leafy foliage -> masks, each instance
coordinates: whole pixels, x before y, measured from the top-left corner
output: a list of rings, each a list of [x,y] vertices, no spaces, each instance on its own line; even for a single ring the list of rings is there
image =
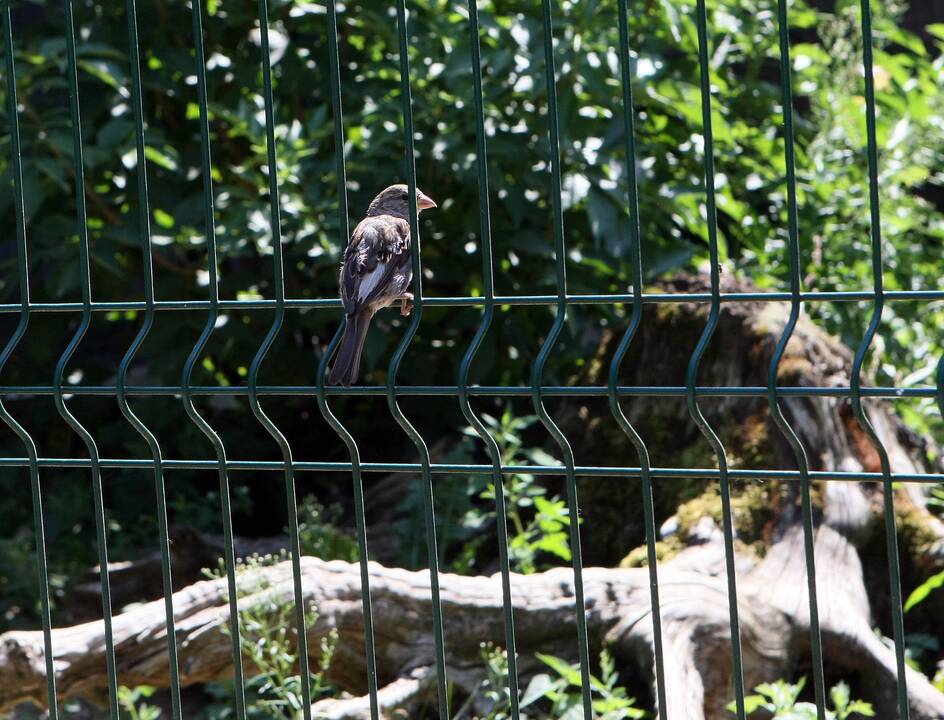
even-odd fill
[[[579,666],[553,656],[538,654],[537,658],[549,668],[550,673],[539,673],[532,678],[519,703],[522,720],[536,720],[545,718],[557,720],[578,720],[584,717],[581,692],[582,683]],[[636,706],[636,700],[628,696],[626,689],[619,684],[619,678],[613,657],[604,649],[600,655],[600,676],[591,676],[592,707],[594,720],[628,720],[648,717],[647,713]],[[476,716],[476,720],[507,720],[512,716],[507,683],[507,653],[491,644],[482,644],[481,653],[486,669],[486,675],[477,694],[472,696],[456,715],[457,719],[465,717],[465,713],[480,699],[490,708],[486,715]]]
[[[345,560],[349,562],[356,562],[358,555],[357,541],[338,529],[337,525],[342,510],[336,506],[326,509],[312,496],[306,496],[298,506],[298,525],[299,539],[302,555],[310,555],[326,560]]]
[[[284,552],[278,555],[254,555],[237,562],[237,584],[239,597],[254,595],[253,604],[239,611],[239,643],[241,652],[251,672],[246,684],[247,716],[253,719],[290,720],[299,716],[303,706],[302,682],[308,682],[313,701],[336,691],[324,678],[330,666],[338,639],[337,630],[333,628],[322,638],[315,671],[304,679],[297,673],[301,660],[298,649],[298,631],[294,597],[276,593],[263,575],[255,571],[285,560],[287,556]],[[234,715],[232,680],[222,683],[212,683],[207,686],[207,693],[217,698],[217,702],[210,702],[203,711],[211,720],[221,720]],[[316,623],[318,615],[313,602],[304,612],[304,624],[307,629]],[[203,570],[206,577],[216,579],[226,577],[222,559],[218,568]],[[227,621],[220,626],[224,634],[231,635],[232,629]]]
[[[122,686],[118,688],[118,704],[131,720],[158,720],[161,714],[160,708],[144,701],[155,693],[155,688],[148,686],[137,686],[133,688]]]
[[[566,501],[554,493],[532,473],[516,473],[503,476],[509,545],[508,550],[511,570],[528,574],[558,564],[570,562],[569,529],[570,519]],[[454,572],[470,574],[480,569],[483,540],[494,536],[497,519],[494,484],[490,476],[481,473],[439,480],[434,487],[437,516],[445,520],[438,522],[438,543],[449,569]],[[498,443],[502,465],[530,464],[539,465],[555,465],[557,461],[528,438],[539,426],[535,415],[516,416],[509,405],[499,418],[483,412],[482,421]],[[403,552],[398,561],[410,568],[420,564],[420,548],[409,540],[424,531],[423,491],[419,485],[413,485],[400,505],[401,519],[397,528]],[[471,426],[461,428],[462,438],[452,445],[443,460],[450,463],[468,463],[477,460],[482,451],[480,439]]]
[[[509,561],[513,570],[527,574],[537,572],[540,554],[553,556],[566,563],[571,560],[568,531],[570,522],[566,501],[556,496],[547,498],[547,489],[538,483],[532,474],[508,474],[504,489],[507,519],[510,524]],[[526,448],[522,433],[537,422],[537,417],[532,415],[515,417],[508,407],[499,420],[485,413],[482,420],[492,432],[501,450],[502,465],[512,465],[526,460],[532,464],[556,464],[555,460],[539,448]],[[479,496],[486,504],[484,513],[478,506],[467,514],[464,523],[471,527],[478,527],[485,520],[498,520],[494,509],[495,497],[495,485],[489,482]],[[463,433],[474,436],[473,428],[465,428]]]
[[[754,688],[755,694],[745,697],[745,710],[749,714],[764,710],[774,720],[816,720],[817,710],[814,703],[798,701],[798,699],[805,686],[806,678],[802,677],[797,683],[792,684],[784,680],[778,680],[772,683],[764,683]],[[830,720],[846,720],[859,717],[874,717],[875,713],[870,703],[852,699],[847,683],[841,682],[829,689],[832,709],[826,709],[826,717]],[[735,712],[735,703],[729,703],[727,708],[731,713]]]
[[[908,611],[923,601],[934,591],[944,586],[944,572],[940,572],[932,575],[914,590],[909,595],[904,606],[904,610]]]
[[[277,235],[267,208],[267,173],[278,172],[287,293],[292,298],[334,297],[340,249],[334,155],[345,152],[352,221],[380,187],[404,177],[396,29],[386,8],[354,0],[338,14],[346,146],[334,148],[325,8],[321,2],[271,0],[270,13],[278,168],[266,166],[256,5],[212,0],[204,4],[215,232],[219,246],[223,299],[273,297],[271,253]],[[187,300],[207,297],[207,231],[189,6],[182,0],[142,3],[138,9],[147,135],[145,158],[136,157],[124,4],[75,0],[93,297],[98,301],[142,298],[141,243],[148,230],[159,299]],[[791,4],[792,80],[795,100],[800,238],[805,289],[823,291],[871,288],[867,170],[857,1],[841,0],[822,10],[798,0]],[[786,202],[775,0],[710,2],[709,41],[721,253],[727,271],[772,290],[786,287]],[[569,292],[624,293],[630,281],[625,155],[615,2],[565,0],[554,5]],[[705,150],[700,109],[694,0],[654,1],[634,6],[630,31],[645,281],[679,268],[698,268],[707,259],[703,170]],[[499,294],[553,291],[552,222],[540,12],[535,2],[480,2],[491,218]],[[875,71],[885,279],[888,289],[944,289],[939,267],[944,227],[938,158],[944,150],[943,27],[930,26],[928,45],[898,27],[899,2],[875,7]],[[423,219],[425,282],[429,294],[481,294],[474,109],[470,93],[471,49],[464,3],[451,0],[411,0],[410,39],[418,178],[441,208]],[[22,0],[13,9],[32,299],[38,302],[78,299],[79,255],[63,19],[59,6]],[[928,383],[944,339],[942,303],[889,303],[868,369],[878,381],[910,386]],[[47,527],[53,568],[65,593],[76,569],[94,564],[93,519],[86,474],[61,470]],[[477,359],[473,381],[522,383],[552,319],[546,309],[507,308],[499,313]],[[461,354],[479,323],[477,310],[431,310],[403,368],[402,383],[452,384]],[[108,472],[105,494],[113,556],[128,555],[155,540],[151,479],[147,471],[118,469]],[[337,325],[336,311],[289,312],[260,381],[311,385],[317,356]],[[227,309],[198,367],[195,383],[241,385],[272,314]],[[206,318],[199,312],[161,313],[130,373],[135,383],[172,385]],[[98,313],[68,370],[69,383],[109,384],[142,319],[138,312]],[[560,500],[530,498],[509,486],[524,525],[515,531],[515,563],[523,570],[566,557]],[[79,321],[70,312],[37,317],[3,375],[4,384],[49,384],[57,356]],[[575,308],[548,368],[547,381],[567,381],[585,366],[603,331],[625,328],[624,307]],[[283,397],[265,402],[299,454],[344,462],[347,450],[320,421],[311,398]],[[172,397],[132,401],[172,457],[210,457],[212,450]],[[177,470],[168,474],[172,519],[214,532],[220,521],[215,475]],[[98,440],[105,457],[148,457],[148,450],[107,398],[75,397],[69,404]],[[240,399],[215,396],[198,404],[235,456],[277,457]],[[284,524],[284,498],[249,472],[232,475],[236,525],[253,534],[276,533]],[[8,399],[47,457],[66,457],[85,452],[76,436],[62,426],[48,397]],[[29,485],[18,478],[4,487],[9,496],[0,551],[4,586],[23,582],[6,570],[29,543]],[[384,461],[413,452],[404,435],[371,412],[339,400],[351,428]],[[829,330],[856,346],[871,310],[867,303],[823,303],[807,309]],[[379,316],[365,351],[366,382],[379,382],[402,323],[393,313]],[[463,427],[433,402],[410,408],[431,445]],[[16,303],[19,290],[12,250],[0,255],[0,300]],[[10,117],[0,114],[0,179],[12,183]],[[147,162],[150,228],[139,227],[136,169]],[[471,568],[478,553],[471,528],[461,525],[452,541]],[[27,587],[3,624],[36,622]],[[0,226],[13,249],[13,193],[0,193]],[[917,430],[941,430],[924,400],[906,415]],[[403,552],[413,565],[422,562],[422,533],[407,533]],[[5,431],[0,449],[8,457],[23,454],[16,437]],[[498,418],[504,410],[494,401],[484,408]]]
[[[583,716],[582,701],[580,691],[582,684],[579,666],[549,655],[537,654],[538,658],[551,669],[556,677],[539,674],[532,681],[522,700],[522,706],[541,697],[551,702],[550,717],[574,720]],[[644,718],[647,714],[635,706],[636,700],[628,696],[625,689],[617,684],[619,679],[612,656],[604,649],[600,655],[600,677],[591,675],[591,692],[597,696],[592,700],[593,716],[602,720],[620,720],[632,718]]]

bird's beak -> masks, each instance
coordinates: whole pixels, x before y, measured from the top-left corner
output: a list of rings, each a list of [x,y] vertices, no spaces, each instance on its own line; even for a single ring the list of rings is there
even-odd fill
[[[421,210],[436,208],[438,207],[436,203],[430,198],[426,195],[420,191],[417,191],[417,198],[418,201],[417,206],[420,211]]]

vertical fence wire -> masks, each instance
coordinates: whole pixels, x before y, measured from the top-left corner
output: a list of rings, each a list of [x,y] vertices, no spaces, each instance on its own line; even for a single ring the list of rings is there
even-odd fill
[[[285,316],[285,287],[278,180],[278,170],[275,140],[275,125],[269,44],[268,9],[266,0],[259,0],[258,7],[262,75],[270,206],[270,219],[276,310],[272,324],[250,365],[247,380],[251,410],[279,447],[283,457],[286,500],[289,529],[299,664],[299,676],[302,698],[302,713],[304,720],[311,720],[311,683],[301,570],[301,557],[296,490],[292,452],[288,440],[262,408],[258,394],[258,376],[262,364],[282,328]]]
[[[937,368],[937,383],[936,394],[939,412],[943,421],[944,419],[944,355],[942,355]]]
[[[659,595],[656,543],[657,539],[649,454],[645,443],[622,409],[617,389],[621,365],[642,321],[643,307],[642,296],[643,274],[636,160],[635,116],[630,68],[628,9],[629,0],[617,0],[620,50],[620,61],[625,143],[630,244],[629,255],[632,260],[632,310],[629,324],[611,361],[608,378],[608,399],[612,414],[637,451],[640,468],[650,590],[651,613],[653,630],[653,650],[658,711],[663,719],[667,718],[667,701],[662,636],[661,609]]]
[[[119,365],[116,386],[116,398],[121,412],[148,445],[153,459],[156,506],[167,639],[171,700],[171,713],[174,720],[178,720],[182,717],[173,597],[172,571],[168,528],[166,494],[161,449],[157,438],[132,410],[129,404],[126,391],[127,373],[137,353],[152,329],[155,316],[155,294],[145,147],[145,135],[140,60],[135,0],[127,0],[126,7],[128,27],[132,92],[131,100],[135,127],[138,192],[139,232],[142,249],[145,312],[142,326]]]
[[[360,574],[369,700],[371,720],[379,720],[378,684],[376,666],[376,657],[369,578],[369,562],[365,506],[359,449],[355,439],[329,408],[325,391],[325,380],[327,365],[339,343],[345,329],[346,319],[344,319],[322,356],[317,370],[316,379],[318,389],[317,400],[321,414],[345,445],[350,455]],[[344,138],[336,9],[335,0],[327,0],[327,11],[331,95],[333,108],[338,204],[338,225],[339,241],[342,248],[347,245],[349,238],[349,229]]]
[[[404,127],[405,157],[409,202],[410,245],[414,302],[411,321],[389,363],[387,377],[387,396],[389,409],[395,420],[413,442],[420,457],[422,483],[424,494],[424,508],[432,601],[437,675],[437,689],[440,717],[450,718],[446,671],[444,633],[439,581],[439,569],[433,487],[428,447],[421,435],[403,413],[397,401],[395,386],[400,364],[414,338],[422,319],[422,274],[416,193],[417,186],[415,164],[414,131],[411,92],[407,14],[405,0],[397,0],[396,8],[399,45],[402,110]]]
[[[91,303],[90,256],[85,195],[85,184],[73,8],[73,0],[63,0],[67,53],[67,69],[72,129],[78,238],[80,255],[79,270],[83,309],[79,326],[57,362],[54,374],[54,401],[58,413],[85,444],[89,455],[94,509],[105,640],[105,653],[108,681],[109,713],[112,720],[118,720],[117,675],[115,661],[112,615],[102,483],[98,448],[91,434],[66,406],[63,388],[66,367],[83,339],[90,325],[92,316]]]
[[[797,185],[796,178],[788,13],[786,0],[778,0],[778,14],[785,165],[786,170],[788,237],[787,252],[790,278],[791,308],[789,317],[770,361],[768,375],[768,403],[771,415],[781,432],[792,448],[800,476],[801,501],[810,621],[810,627],[817,720],[826,720],[826,696],[815,570],[815,543],[808,457],[799,437],[783,413],[779,403],[777,385],[780,364],[798,321],[802,309],[800,295],[801,290],[800,267],[801,263],[798,228]]]
[[[800,482],[817,718],[825,720],[825,687],[816,585],[811,477],[806,450],[779,403],[786,390],[776,386],[780,365],[803,311],[787,0],[778,0],[778,12],[786,174],[790,313],[768,367],[766,394],[771,416],[794,452]],[[588,635],[584,594],[575,460],[570,443],[544,406],[544,370],[567,320],[566,248],[563,230],[562,179],[551,0],[542,0],[556,273],[555,319],[532,366],[529,391],[538,418],[562,451],[570,519],[583,715],[593,717]],[[889,457],[863,406],[862,366],[881,323],[886,295],[884,287],[870,0],[861,0],[868,162],[873,305],[871,318],[854,358],[849,388],[854,414],[880,459],[898,686],[899,717],[909,718],[901,589],[892,476]],[[101,466],[98,448],[90,431],[68,410],[66,369],[90,327],[93,309],[73,0],[63,0],[74,158],[81,299],[79,325],[56,364],[51,392],[60,415],[86,445],[91,475],[102,598],[110,717],[119,718]],[[519,717],[519,689],[501,453],[494,438],[470,405],[470,370],[495,317],[495,297],[479,21],[476,0],[468,0],[476,118],[484,297],[482,319],[461,361],[455,393],[462,413],[485,444],[495,489],[511,716]],[[631,317],[610,365],[606,390],[611,412],[639,454],[652,612],[657,703],[664,718],[666,703],[651,467],[647,447],[620,406],[619,370],[643,320],[643,279],[627,0],[618,0],[619,34],[632,266]],[[707,323],[688,364],[685,392],[690,414],[716,454],[721,493],[736,708],[740,720],[746,715],[739,623],[729,471],[725,448],[698,405],[697,370],[719,324],[721,300],[706,0],[696,0],[696,14],[705,158],[706,220],[710,261],[710,307]],[[389,363],[385,391],[390,413],[417,448],[423,491],[433,616],[439,714],[448,719],[449,709],[431,461],[426,442],[400,408],[395,378],[422,321],[423,302],[406,0],[396,0],[414,295],[414,315]],[[128,405],[127,373],[153,326],[156,306],[150,229],[141,74],[135,1],[126,0],[139,194],[139,220],[144,266],[144,322],[120,363],[114,392],[123,415],[149,445],[153,461],[171,684],[171,710],[175,720],[182,717],[163,463],[159,441]],[[180,389],[187,415],[214,447],[220,483],[237,719],[246,717],[228,467],[223,441],[194,405],[193,369],[205,350],[220,315],[206,72],[200,0],[194,0],[192,14],[200,125],[209,283],[209,317],[185,364]],[[250,364],[247,387],[251,410],[281,449],[292,547],[292,563],[305,720],[310,720],[312,703],[302,583],[294,461],[289,441],[260,405],[259,371],[283,327],[287,306],[281,231],[267,0],[258,0],[273,253],[275,318]],[[318,364],[316,395],[321,413],[350,452],[359,552],[371,718],[380,718],[370,593],[366,522],[358,443],[329,408],[324,373],[344,329],[343,322]],[[23,184],[10,1],[2,0],[20,289],[19,324],[0,354],[0,374],[26,333],[31,311]],[[38,455],[33,438],[0,401],[0,417],[25,446],[30,473],[50,718],[58,718],[48,576]],[[345,245],[349,234],[336,8],[333,0],[328,7],[331,89],[335,124],[340,238]],[[934,397],[944,417],[944,356],[937,366]]]
[[[218,266],[215,226],[205,61],[201,9],[201,0],[192,0],[192,16],[201,141],[201,158],[203,182],[208,271],[209,316],[203,330],[185,363],[182,374],[182,397],[185,410],[193,423],[211,443],[217,455],[229,607],[229,627],[232,643],[235,700],[237,720],[246,720],[244,680],[240,644],[235,557],[228,473],[224,446],[219,436],[197,410],[193,401],[192,377],[194,366],[201,356],[214,329],[219,315]]]
[[[867,329],[854,357],[851,379],[852,401],[855,416],[878,456],[881,468],[884,500],[886,543],[889,574],[891,609],[898,681],[897,687],[900,719],[908,720],[909,716],[906,677],[905,642],[900,573],[894,502],[894,490],[888,453],[866,414],[862,399],[861,376],[864,362],[881,321],[884,307],[884,287],[878,169],[878,156],[873,68],[872,28],[870,0],[861,0],[861,24],[863,47],[863,65],[865,92],[868,169],[869,178],[870,239],[874,297],[873,312]]]
[[[546,410],[543,400],[543,377],[546,361],[555,347],[567,317],[566,252],[563,227],[559,124],[557,101],[551,1],[542,0],[543,38],[549,126],[549,157],[552,183],[551,196],[553,211],[554,243],[556,259],[556,288],[558,300],[555,319],[535,360],[531,375],[532,401],[536,415],[560,448],[565,465],[570,538],[574,579],[579,661],[581,677],[581,696],[584,715],[587,720],[592,718],[590,663],[584,592],[579,524],[580,519],[574,456],[568,440]]]
[[[490,328],[494,317],[495,301],[485,123],[480,41],[477,0],[469,0],[468,4],[474,89],[474,108],[476,116],[476,131],[479,199],[484,305],[480,324],[461,362],[457,379],[458,399],[462,413],[486,446],[487,453],[493,466],[492,479],[494,489],[505,630],[506,651],[508,662],[508,685],[511,719],[516,720],[520,717],[518,672],[512,600],[511,596],[506,503],[501,466],[501,453],[495,440],[471,406],[468,393],[469,371],[483,340]]]
[[[13,176],[13,193],[16,223],[17,263],[20,299],[20,318],[16,329],[0,354],[0,374],[26,333],[30,312],[30,299],[23,174],[16,86],[14,52],[10,0],[2,0],[7,81]],[[32,436],[15,418],[0,399],[0,417],[22,442],[28,458],[31,490],[34,531],[38,575],[37,579],[41,606],[40,611],[43,634],[43,644],[50,720],[58,720],[58,706],[53,649],[47,557],[37,448]]]
[[[708,55],[707,16],[705,0],[697,0],[696,11],[704,141],[707,229],[709,242],[711,295],[709,315],[706,326],[691,357],[687,374],[687,398],[690,415],[710,444],[717,458],[722,506],[722,515],[731,635],[734,685],[737,717],[742,720],[746,718],[742,661],[734,553],[733,524],[727,456],[722,442],[703,415],[698,402],[696,391],[697,374],[702,357],[716,330],[720,315],[720,272],[718,247],[712,124],[710,69]]]

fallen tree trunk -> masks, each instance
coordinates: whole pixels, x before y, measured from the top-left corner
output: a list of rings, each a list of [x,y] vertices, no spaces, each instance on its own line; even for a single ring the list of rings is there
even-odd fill
[[[731,674],[727,593],[719,534],[714,529],[706,543],[686,550],[659,570],[669,708],[664,717],[691,720],[723,717],[723,705],[730,700]],[[748,685],[787,674],[797,650],[809,644],[801,536],[792,532],[759,563],[742,562],[739,591],[741,628]],[[434,649],[429,574],[370,565],[370,579],[375,619],[378,671],[386,704],[409,707],[428,692],[434,680]],[[877,688],[894,687],[894,655],[872,632],[859,561],[844,537],[824,526],[817,534],[818,569],[821,623],[828,666],[874,679]],[[334,627],[340,636],[329,678],[353,697],[320,702],[320,712],[332,708],[330,717],[366,717],[366,678],[359,570],[356,565],[303,558],[304,599],[318,608],[318,621],[307,633],[315,643]],[[587,568],[584,577],[592,655],[605,645],[619,658],[650,674],[652,666],[652,631],[647,570]],[[484,673],[479,654],[480,642],[504,643],[500,578],[441,575],[448,673],[471,693]],[[232,671],[231,644],[222,627],[227,621],[226,580],[201,581],[173,596],[182,684],[191,685],[230,676]],[[541,574],[511,577],[519,654],[525,656],[537,651],[573,657],[576,633],[571,571],[557,568]],[[166,687],[169,681],[163,603],[157,600],[115,617],[114,628],[120,684]],[[58,687],[63,696],[95,693],[105,687],[103,623],[95,622],[53,631]],[[46,704],[42,632],[29,631],[0,635],[0,711],[27,700]],[[241,574],[241,607],[266,606],[273,596],[285,603],[293,602],[290,562]],[[908,680],[912,717],[916,720],[944,720],[944,696],[933,689],[923,676],[909,669]],[[877,696],[879,717],[893,717],[885,697]]]
[[[879,483],[842,482],[814,483],[817,596],[827,676],[852,680],[858,695],[875,703],[877,718],[897,717],[895,655],[874,631],[877,624],[889,635],[888,574],[884,564],[884,498]],[[668,706],[659,716],[673,720],[721,720],[732,697],[731,640],[717,482],[690,481],[703,494],[678,510],[678,489],[656,482],[656,508],[661,520],[676,511],[676,520],[664,525],[667,554],[659,569]],[[795,678],[810,662],[810,615],[797,483],[734,482],[737,580],[746,687],[780,678]],[[408,718],[436,692],[429,575],[370,565],[381,704],[387,714],[402,707]],[[313,709],[331,718],[368,718],[360,578],[357,566],[303,557],[305,602],[316,605],[320,617],[308,633],[313,644],[335,628],[340,639],[328,677],[344,695],[319,701]],[[584,571],[591,657],[606,645],[626,669],[651,684],[653,675],[653,635],[647,569],[593,568]],[[441,580],[449,680],[472,695],[484,676],[479,643],[505,644],[500,578],[444,575]],[[517,643],[524,675],[534,672],[534,652],[576,658],[576,620],[570,569],[512,578]],[[225,581],[203,581],[179,591],[174,597],[182,681],[188,686],[232,675]],[[727,340],[705,356],[701,385],[755,385],[762,378],[788,313],[780,304],[726,303],[719,331]],[[847,398],[791,398],[783,401],[784,411],[803,442],[813,469],[876,472],[879,459],[852,415]],[[599,478],[581,485],[584,552],[599,564],[616,564],[640,538],[639,483]],[[769,417],[764,398],[704,398],[705,414],[721,435],[734,467],[793,468],[796,459]],[[703,306],[649,309],[663,314],[644,324],[626,364],[631,385],[679,385],[691,350],[667,351],[678,338],[696,340],[705,322]],[[628,415],[646,437],[655,465],[713,467],[715,458],[691,422],[683,398],[625,400]],[[169,683],[162,601],[142,605],[114,618],[120,683],[165,686]],[[944,565],[944,526],[925,509],[923,488],[907,484],[895,493],[903,565],[909,585]],[[849,387],[849,351],[807,322],[800,322],[781,365],[781,384]],[[106,684],[101,621],[54,631],[58,688],[64,696],[100,694]],[[637,464],[634,451],[605,408],[596,410],[582,400],[561,402],[557,414],[578,455],[608,464]],[[0,711],[25,700],[46,703],[41,632],[13,632],[0,636]],[[886,406],[873,404],[868,411],[896,472],[919,473],[925,470],[920,450]],[[241,608],[293,602],[290,566],[281,564],[240,574]],[[912,719],[944,720],[944,698],[920,673],[906,671]],[[371,532],[382,526],[408,478],[401,473],[373,486]],[[614,340],[601,340],[600,359],[589,366],[606,369]],[[133,570],[154,574],[158,567],[154,556]],[[677,290],[704,291],[697,281],[682,279]],[[573,382],[592,385],[605,381],[592,373]],[[672,502],[668,512],[659,508],[661,492]]]
[[[169,540],[174,559],[173,570],[174,590],[180,590],[203,578],[203,569],[217,567],[217,563],[225,556],[223,536],[200,532],[191,526],[178,525],[169,528]],[[116,608],[160,597],[163,589],[160,551],[155,550],[132,561],[108,563],[112,606]],[[80,622],[100,616],[102,607],[100,569],[96,565],[75,587],[67,609],[70,622]],[[277,554],[290,546],[289,537],[250,538],[235,536],[234,541],[235,556],[243,558],[253,555]]]

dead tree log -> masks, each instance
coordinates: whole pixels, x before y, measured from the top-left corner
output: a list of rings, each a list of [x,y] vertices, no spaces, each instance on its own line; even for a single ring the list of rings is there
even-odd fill
[[[895,655],[873,631],[878,620],[888,622],[881,487],[875,483],[832,482],[813,484],[816,509],[815,551],[820,619],[827,671],[834,677],[857,678],[858,694],[875,703],[878,718],[895,718]],[[725,565],[712,482],[704,480],[708,500],[666,524],[666,540],[676,543],[659,567],[668,698],[662,717],[683,720],[720,720],[731,697],[731,645]],[[809,602],[796,483],[735,483],[739,609],[747,686],[795,674],[809,656]],[[370,565],[381,701],[387,715],[402,707],[406,716],[436,690],[429,575]],[[319,619],[308,635],[313,642],[337,628],[339,643],[329,675],[345,695],[318,703],[315,709],[334,719],[367,717],[366,674],[358,567],[303,558],[305,601],[318,607]],[[596,567],[585,570],[586,609],[593,656],[606,645],[625,666],[651,682],[653,641],[647,570]],[[449,677],[471,693],[484,674],[478,649],[482,641],[505,644],[499,577],[441,576]],[[561,569],[530,576],[514,575],[512,591],[519,652],[527,675],[529,657],[538,651],[573,658],[577,654],[572,572]],[[706,385],[756,385],[765,382],[770,353],[783,328],[787,308],[776,304],[725,304],[720,322],[726,342],[707,353],[699,382]],[[230,641],[221,629],[227,621],[225,582],[204,580],[174,594],[182,682],[191,685],[231,675]],[[782,403],[816,470],[878,470],[878,459],[842,398],[790,398]],[[698,337],[704,324],[704,307],[647,308],[658,316],[645,323],[626,363],[629,385],[682,385],[690,348],[671,346]],[[770,421],[764,399],[705,398],[705,412],[728,447],[733,467],[794,468],[792,453]],[[597,479],[583,486],[585,555],[601,564],[615,564],[639,539],[638,514],[638,483]],[[120,682],[166,686],[169,678],[162,602],[149,602],[114,618]],[[713,457],[691,423],[683,401],[632,399],[624,403],[631,420],[641,429],[657,465],[713,464]],[[849,351],[812,325],[801,321],[781,365],[781,384],[849,387]],[[93,622],[54,631],[58,687],[64,696],[100,693],[105,686],[102,623]],[[895,492],[904,568],[914,576],[944,566],[944,527],[925,510],[923,488],[912,484]],[[25,700],[46,704],[41,632],[13,632],[0,636],[0,711]],[[557,413],[578,455],[611,464],[635,464],[634,452],[606,410],[573,401],[561,403]],[[889,410],[876,404],[868,409],[896,472],[923,472],[920,450]],[[291,570],[284,563],[240,576],[244,608],[273,596],[292,603]],[[907,671],[912,717],[918,720],[944,720],[944,699],[919,672]],[[596,368],[605,368],[613,342],[603,338]],[[697,280],[677,280],[675,290],[703,291]],[[576,384],[601,384],[593,370]]]
[[[718,531],[711,527],[706,541],[685,551],[659,569],[669,705],[665,717],[692,720],[722,717],[730,686],[730,635],[722,550]],[[742,636],[749,684],[784,675],[809,638],[801,536],[793,531],[776,544],[761,562],[743,561],[739,569]],[[386,704],[410,707],[433,682],[434,650],[429,574],[370,565],[375,617],[378,669]],[[817,534],[818,579],[824,647],[830,667],[869,677],[882,692],[894,687],[894,654],[873,634],[858,556],[842,535],[825,526]],[[305,602],[316,605],[320,618],[307,632],[314,642],[336,627],[340,639],[329,677],[351,696],[343,700],[322,701],[319,712],[332,707],[331,717],[365,717],[365,669],[359,571],[354,565],[303,558]],[[585,572],[588,626],[594,651],[605,645],[620,659],[649,674],[652,666],[652,627],[646,570],[589,568]],[[479,650],[481,641],[503,642],[500,577],[441,576],[449,672],[471,692],[481,677]],[[222,628],[227,621],[225,580],[203,581],[173,595],[182,683],[189,685],[226,677],[232,672],[231,645]],[[534,576],[513,575],[512,591],[520,654],[538,651],[573,656],[576,632],[571,571],[557,568]],[[115,618],[114,626],[120,683],[166,686],[169,680],[162,601],[140,606]],[[53,631],[58,686],[63,696],[92,693],[105,687],[103,623],[94,622]],[[26,700],[46,704],[42,633],[31,631],[0,635],[0,712]],[[287,562],[240,576],[243,608],[277,597],[287,604],[292,601],[291,565]],[[921,674],[909,670],[908,679],[912,716],[918,720],[944,720],[944,699]],[[882,718],[894,715],[881,691],[874,698]]]

